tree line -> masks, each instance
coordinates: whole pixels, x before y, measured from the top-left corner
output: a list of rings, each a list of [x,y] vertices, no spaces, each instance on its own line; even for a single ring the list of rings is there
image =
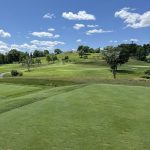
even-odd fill
[[[121,44],[115,47],[121,48],[119,49],[123,49],[123,51],[125,51],[127,55],[131,55],[129,56],[133,57],[138,60],[145,61],[147,60],[147,57],[150,53],[150,44],[139,45],[134,43],[130,43],[132,44]],[[77,52],[78,52],[80,57],[82,58],[87,57],[85,56],[89,54],[87,53],[99,53],[105,51],[107,51],[105,50],[109,48],[112,46],[105,47],[104,50],[103,50],[99,48],[95,49],[88,47],[90,46],[84,46],[82,45],[78,47]]]
[[[25,52],[19,51],[15,49],[10,50],[8,53],[5,54],[1,54],[0,52],[0,64],[10,64],[16,62],[22,63],[23,62],[30,56],[31,58],[44,57],[50,54],[48,50],[40,51],[41,50],[36,50],[32,53]],[[59,54],[63,52],[59,49],[55,49],[54,52],[54,54]]]

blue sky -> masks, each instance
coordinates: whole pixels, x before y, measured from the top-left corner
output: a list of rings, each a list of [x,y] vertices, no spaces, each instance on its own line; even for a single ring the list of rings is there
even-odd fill
[[[27,51],[32,51],[35,49],[47,49],[52,50],[55,48],[60,48],[63,50],[69,50],[76,49],[80,45],[88,45],[95,48],[98,47],[104,47],[108,45],[116,45],[122,43],[130,43],[132,40],[140,44],[147,43],[150,41],[150,1],[148,0],[80,0],[0,0],[0,52],[2,53],[6,52],[12,48],[16,48],[20,50]]]

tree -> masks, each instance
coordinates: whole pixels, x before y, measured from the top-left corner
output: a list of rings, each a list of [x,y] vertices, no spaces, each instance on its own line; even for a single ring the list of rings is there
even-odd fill
[[[35,63],[39,66],[41,63],[41,59],[37,58],[35,59]]]
[[[31,56],[27,56],[24,60],[25,61],[23,61],[26,66],[28,70],[29,73],[30,71],[30,69],[33,61],[31,60],[33,60]]]
[[[78,54],[79,54],[80,58],[83,58],[83,56],[90,52],[90,48],[87,46],[80,45],[77,50]]]
[[[145,49],[141,46],[140,45],[137,49],[137,50],[135,55],[138,60],[145,61],[146,59],[147,54],[147,50]]]
[[[98,47],[96,50],[95,48],[95,53],[100,53],[101,51],[100,47],[99,49]]]
[[[65,56],[62,60],[63,63],[66,62],[70,61],[69,60],[69,56]]]
[[[105,48],[103,53],[104,55],[104,59],[105,59],[107,63],[110,67],[112,71],[114,79],[116,79],[116,76],[118,65],[121,65],[127,62],[128,62],[130,54],[129,56],[129,52],[124,49],[120,47],[108,47],[106,48]]]
[[[44,50],[44,56],[46,56],[50,53],[49,52],[48,50]]]
[[[48,63],[52,60],[51,59],[50,55],[46,55],[46,60]]]
[[[36,50],[33,52],[33,56],[34,58],[39,57],[43,57],[44,55],[44,53],[42,51]]]
[[[49,63],[51,60],[53,64],[56,60],[58,60],[57,56],[55,54],[51,54],[46,56],[46,61]]]
[[[21,52],[16,50],[17,49],[13,49],[9,51],[7,55],[7,59],[9,63],[15,62],[19,62],[20,58]]]
[[[83,50],[79,50],[81,51],[78,51],[78,53],[80,57],[80,58],[84,58],[82,57],[86,54],[85,53]]]
[[[5,64],[5,55],[0,53],[0,64]]]
[[[59,49],[55,49],[54,52],[56,54],[61,54],[63,52]]]

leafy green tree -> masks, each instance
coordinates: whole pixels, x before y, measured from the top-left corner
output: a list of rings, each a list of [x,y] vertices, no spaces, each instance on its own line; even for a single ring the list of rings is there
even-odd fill
[[[39,66],[41,63],[41,59],[37,58],[35,59],[35,63]]]
[[[46,60],[48,63],[52,60],[51,59],[50,55],[46,55]]]
[[[54,52],[56,54],[61,54],[63,52],[59,49],[55,49]]]
[[[108,49],[110,50],[106,50],[108,51],[104,53],[104,57],[107,63],[110,67],[112,71],[114,79],[116,79],[117,68],[118,66],[119,52],[117,51],[112,50],[114,49]]]
[[[0,64],[5,64],[5,55],[0,53]]]
[[[52,62],[53,63],[57,60],[58,60],[57,56],[55,54],[51,54],[46,56],[46,60],[48,63]]]
[[[130,54],[129,56],[129,52],[124,49],[120,47],[106,47],[103,53],[104,57],[104,59],[105,59],[107,63],[110,67],[112,71],[114,79],[116,79],[116,77],[118,65],[121,65],[127,62],[128,62]]]
[[[26,57],[22,62],[23,65],[27,67],[29,73],[30,71],[30,69],[33,63],[33,60],[31,56],[30,55],[26,56]]]
[[[49,55],[49,51],[48,50],[44,50],[44,56],[45,56]]]
[[[7,59],[9,63],[15,62],[19,62],[21,53],[20,52],[20,51],[15,50],[17,49],[13,49],[9,51],[7,55]]]
[[[35,58],[39,57],[43,57],[44,56],[44,52],[37,50],[36,49],[33,53],[33,57]]]
[[[80,58],[84,58],[83,57],[86,53],[85,54],[84,50],[80,50],[79,52],[78,50],[78,53],[80,57]]]

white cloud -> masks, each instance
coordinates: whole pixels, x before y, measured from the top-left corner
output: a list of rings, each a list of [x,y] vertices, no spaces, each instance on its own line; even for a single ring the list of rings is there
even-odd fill
[[[59,38],[61,36],[57,34],[55,35],[49,32],[34,32],[30,34],[33,34],[31,35],[41,38]]]
[[[46,19],[51,19],[55,18],[55,15],[51,13],[48,13],[44,15],[43,18]]]
[[[42,41],[34,40],[29,43],[31,44],[26,43],[22,44],[9,44],[5,43],[2,41],[0,41],[0,53],[6,53],[12,49],[16,49],[21,51],[25,51],[32,52],[37,49],[40,50],[46,50],[44,49],[52,50],[53,52],[54,47],[59,46],[57,45],[62,45],[66,44],[64,42],[56,41]]]
[[[2,29],[0,29],[0,37],[5,38],[6,38],[9,37],[7,38],[11,37],[11,34],[7,32],[6,32]]]
[[[132,39],[134,38],[130,39],[130,42],[135,42],[136,43],[140,41],[137,39]]]
[[[12,49],[16,49],[22,51],[27,51],[32,52],[37,49],[39,48],[35,45],[32,45],[25,43],[23,44],[17,45],[19,44],[14,44],[10,45],[10,49],[8,50]]]
[[[95,16],[91,14],[89,14],[85,11],[79,11],[79,12],[75,14],[72,12],[63,12],[62,17],[66,18],[64,19],[73,20],[96,20]]]
[[[50,47],[54,47],[58,45],[64,45],[65,43],[64,42],[56,41],[44,41],[34,40],[30,42],[32,43],[31,44],[38,46],[41,46],[39,47],[43,46]]]
[[[77,39],[76,43],[77,42],[79,43],[83,41],[81,39]]]
[[[50,28],[49,27],[48,31],[52,32],[56,30],[54,28]]]
[[[61,35],[58,34],[54,35],[54,38],[59,38],[60,36]]]
[[[95,28],[99,26],[97,25],[87,25],[87,27],[91,28]]]
[[[48,32],[33,32],[32,35],[38,37],[43,38],[41,37],[45,37],[52,38],[53,36],[53,34]]]
[[[77,30],[78,30],[85,27],[85,25],[83,24],[76,24],[72,27]]]
[[[5,52],[9,51],[9,49],[7,45],[7,44],[2,41],[0,41],[0,53],[7,53]]]
[[[92,29],[94,30],[90,30],[86,32],[87,35],[91,35],[96,33],[100,34],[103,33],[107,33],[112,32],[114,31],[100,29]]]
[[[124,23],[128,24],[127,25],[127,27],[130,27],[135,29],[140,28],[146,27],[150,27],[150,11],[148,11],[142,14],[132,12],[136,9],[124,8],[122,9],[121,10],[116,12],[115,15],[115,17],[118,17],[124,20]]]

